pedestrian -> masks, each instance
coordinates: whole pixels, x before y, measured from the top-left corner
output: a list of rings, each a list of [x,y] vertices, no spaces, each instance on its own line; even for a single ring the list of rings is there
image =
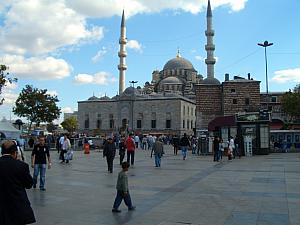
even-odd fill
[[[215,136],[213,142],[213,147],[214,161],[219,161],[219,146],[220,140],[218,136]]]
[[[120,213],[122,211],[118,209],[122,201],[123,199],[125,203],[125,204],[128,208],[129,211],[134,210],[135,210],[136,207],[132,205],[131,197],[129,193],[128,183],[128,179],[127,172],[129,167],[129,163],[125,162],[123,162],[122,165],[122,171],[118,173],[118,178],[116,187],[117,191],[117,195],[114,202],[112,210],[112,212],[116,213]]]
[[[147,138],[145,134],[142,139],[142,149],[145,150],[146,150],[147,144]]]
[[[192,149],[192,154],[196,154],[197,142],[197,140],[195,136],[193,136],[191,141]]]
[[[114,143],[112,138],[110,137],[108,138],[103,150],[103,157],[106,157],[108,169],[108,172],[112,173],[113,171],[113,161],[115,157],[116,149],[116,147]]]
[[[35,141],[34,140],[32,136],[31,136],[28,141],[28,146],[32,149],[34,146]]]
[[[135,148],[137,149],[139,147],[139,143],[140,139],[138,135],[136,135],[134,136]]]
[[[172,139],[172,142],[174,150],[174,155],[177,155],[178,153],[179,145],[179,141],[180,141],[178,137],[175,135],[174,135]]]
[[[133,138],[133,134],[129,134],[129,135],[125,143],[127,151],[127,161],[129,164],[130,162],[133,167],[134,163],[135,149],[135,144]]]
[[[119,151],[120,161],[120,165],[122,165],[125,155],[126,150],[125,139],[126,138],[122,137],[120,142],[119,145]]]
[[[155,143],[154,144],[152,148],[151,155],[151,159],[152,157],[152,153],[154,153],[155,161],[155,167],[161,167],[161,157],[163,156],[164,152],[164,148],[161,138],[157,138]]]
[[[239,149],[239,141],[237,135],[234,139],[234,159],[237,155],[240,159],[241,157],[241,155]]]
[[[187,156],[187,152],[189,147],[190,149],[191,145],[186,133],[184,133],[184,135],[180,140],[180,147],[182,152],[183,160],[185,160]]]
[[[62,160],[61,163],[65,163],[63,162],[69,163],[69,158],[65,159],[65,155],[71,147],[70,141],[66,134],[65,133],[64,137],[61,150],[60,155],[60,159]]]
[[[45,144],[45,139],[43,136],[39,136],[39,141],[37,145],[35,145],[31,155],[32,168],[34,168],[33,179],[33,188],[36,188],[38,175],[40,174],[40,180],[39,187],[41,191],[45,191],[46,167],[48,161],[48,169],[52,168],[51,167],[51,160],[48,146],[46,145]]]
[[[0,157],[0,225],[21,225],[30,224],[36,222],[34,214],[32,209],[25,189],[30,189],[33,184],[33,180],[29,170],[29,166],[25,163],[16,159],[17,155],[17,147],[14,142],[8,140],[3,143],[1,147],[1,151],[2,157]]]
[[[235,159],[235,147],[234,140],[232,136],[230,136],[229,143],[229,149],[231,152],[231,157],[232,155]]]
[[[221,161],[224,153],[225,145],[225,143],[223,141],[222,137],[220,140],[219,147],[219,158]]]

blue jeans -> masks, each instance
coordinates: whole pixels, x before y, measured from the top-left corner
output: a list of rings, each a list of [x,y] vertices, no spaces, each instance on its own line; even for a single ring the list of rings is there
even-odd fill
[[[155,165],[156,167],[160,167],[161,165],[161,156],[159,155],[154,155],[155,157]]]
[[[117,195],[114,202],[113,207],[113,209],[118,209],[118,208],[120,205],[123,199],[125,204],[129,209],[132,208],[132,204],[131,199],[129,192],[128,191],[127,196],[126,194],[125,196],[123,191],[117,191]]]
[[[40,186],[38,187],[43,188],[44,188],[45,184],[45,180],[46,168],[46,164],[35,164],[34,167],[33,180],[33,184],[36,185],[37,183],[37,178],[40,173]]]
[[[187,146],[181,146],[181,148],[183,159],[185,159],[187,155]]]

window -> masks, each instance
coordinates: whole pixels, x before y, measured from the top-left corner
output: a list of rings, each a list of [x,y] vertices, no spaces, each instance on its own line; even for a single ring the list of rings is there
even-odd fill
[[[295,142],[298,143],[299,143],[300,137],[299,139],[299,135],[295,135]]]
[[[168,119],[166,121],[166,128],[169,129],[171,128],[171,121],[172,120]]]
[[[237,91],[235,89],[231,89],[231,93],[235,93]]]
[[[189,107],[187,107],[187,115],[189,115]]]
[[[97,117],[100,118],[101,118],[101,114],[97,114]]]
[[[245,98],[245,105],[250,105],[250,99],[249,98]]]
[[[277,101],[277,96],[272,96],[271,98],[271,102],[276,103]]]
[[[190,126],[189,121],[189,120],[187,120],[187,129],[189,129],[189,124]]]
[[[89,116],[90,115],[86,114],[85,115],[84,128],[87,129],[89,129]]]
[[[183,115],[185,115],[185,106],[183,106]]]
[[[233,104],[237,104],[237,99],[233,99]]]
[[[141,120],[137,120],[137,128],[140,129],[141,129],[142,125],[142,121]]]
[[[110,121],[110,129],[113,129],[114,127],[114,120],[112,118]]]
[[[183,120],[183,130],[185,127],[185,120]]]
[[[156,128],[156,120],[151,120],[151,128],[154,129]]]
[[[269,146],[269,131],[268,127],[260,127],[260,142],[261,146],[259,147],[264,148],[268,148]]]
[[[98,118],[96,126],[98,130],[99,129],[101,128],[102,121],[99,119]]]
[[[193,121],[191,121],[191,129],[193,129]]]

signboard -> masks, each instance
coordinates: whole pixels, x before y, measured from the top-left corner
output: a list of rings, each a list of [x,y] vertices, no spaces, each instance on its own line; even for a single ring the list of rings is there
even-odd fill
[[[259,111],[261,112],[247,113],[242,113],[236,114],[236,122],[269,122],[270,120],[270,113],[266,111]]]

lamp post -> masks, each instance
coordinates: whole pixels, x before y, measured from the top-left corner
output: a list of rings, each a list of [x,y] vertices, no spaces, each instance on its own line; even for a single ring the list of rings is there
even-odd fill
[[[265,68],[266,82],[266,86],[267,102],[267,110],[270,110],[268,109],[269,107],[269,98],[268,83],[268,71],[267,56],[267,47],[274,45],[272,44],[274,43],[269,43],[268,41],[264,41],[264,43],[258,43],[259,46],[264,47],[265,53]]]

